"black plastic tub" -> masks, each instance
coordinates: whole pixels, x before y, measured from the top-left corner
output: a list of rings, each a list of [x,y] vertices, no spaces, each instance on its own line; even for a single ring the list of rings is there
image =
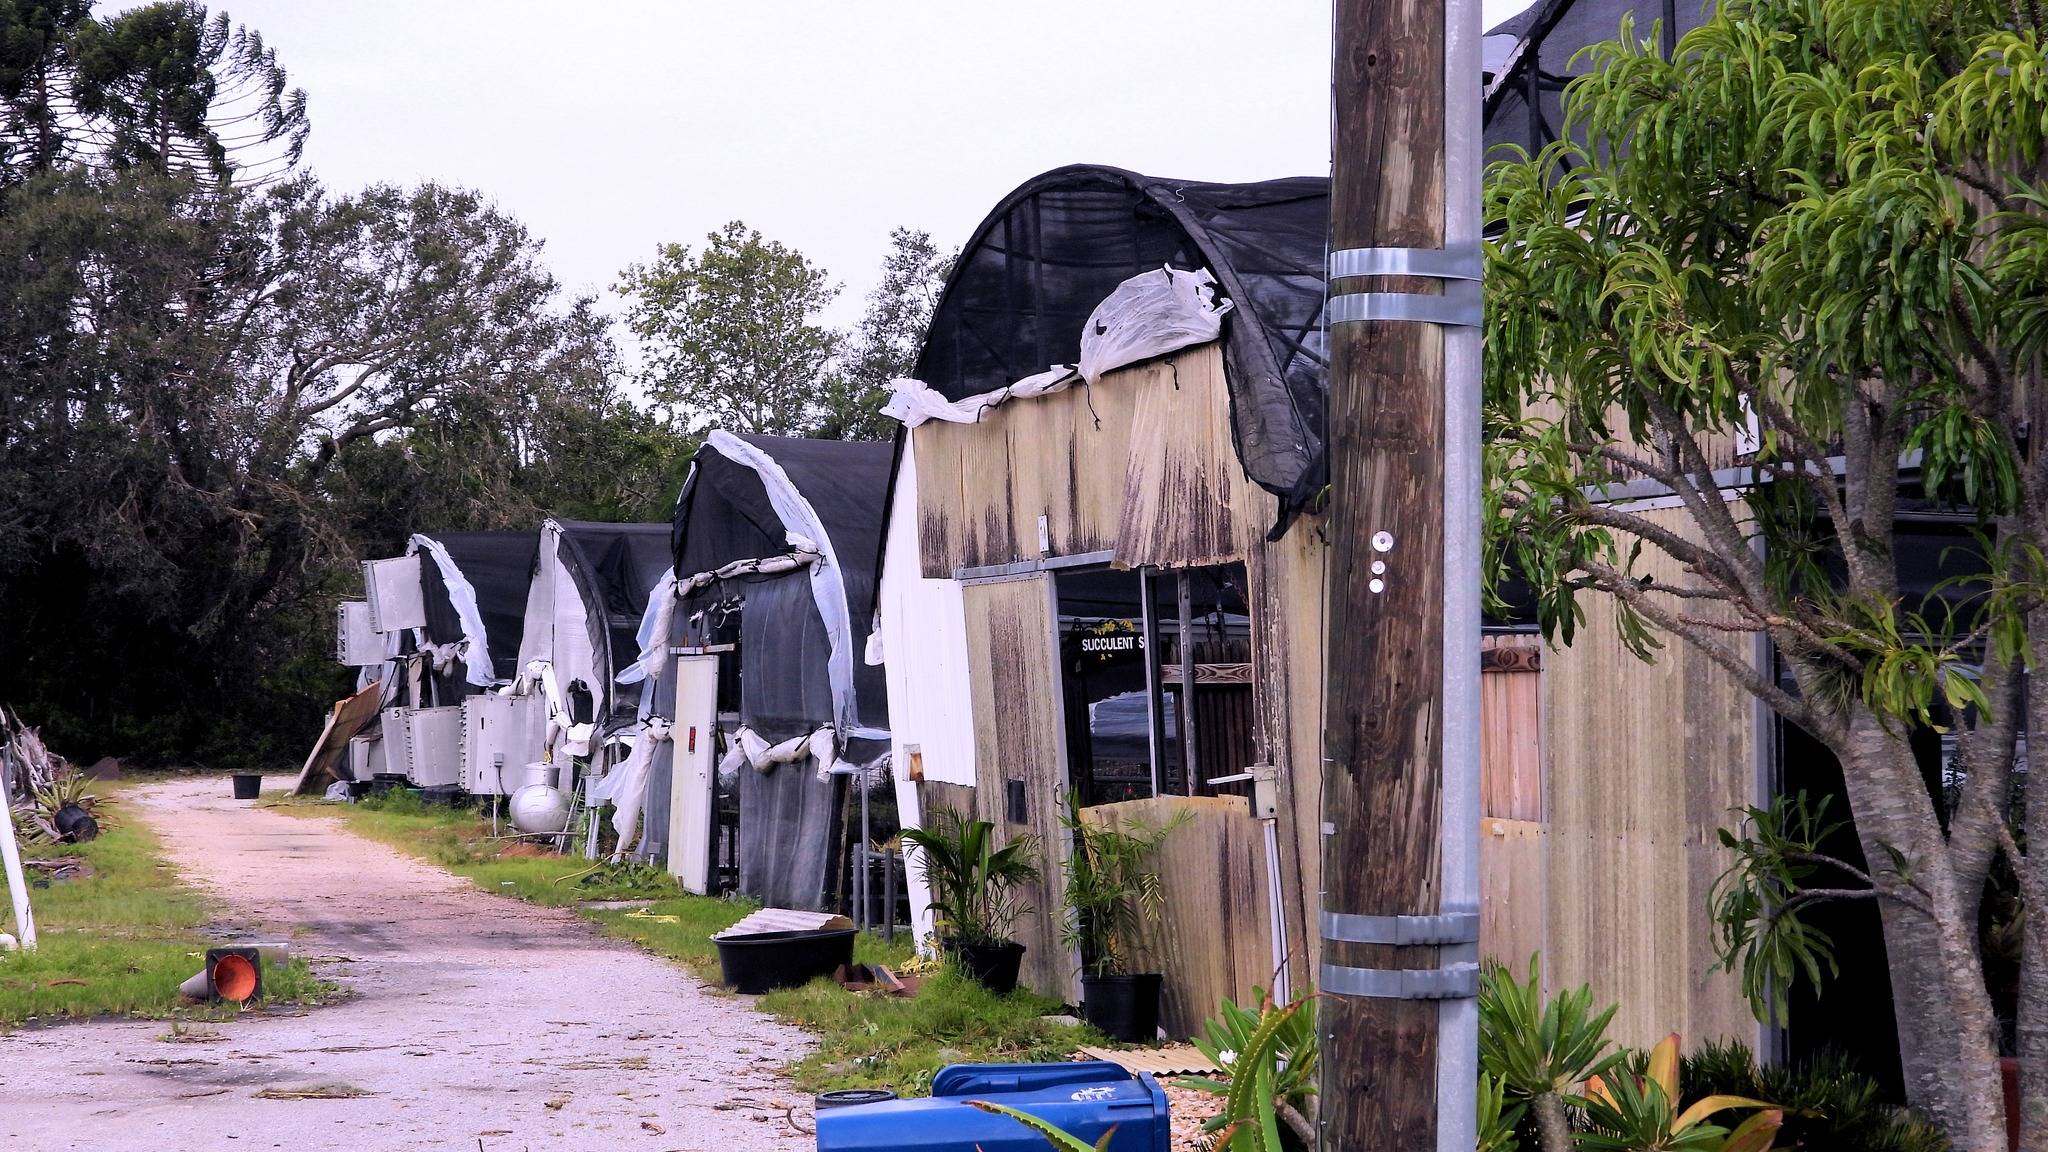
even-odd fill
[[[753,994],[802,985],[819,976],[830,976],[838,966],[852,962],[856,928],[816,931],[789,931],[758,933],[714,939],[720,959],[722,981],[740,993]]]
[[[238,800],[254,800],[260,797],[262,778],[260,774],[248,773],[237,773],[232,775],[233,797]]]
[[[1152,1043],[1158,1038],[1160,1000],[1163,981],[1161,974],[1142,974],[1082,977],[1083,1019],[1113,1040],[1129,1043]]]

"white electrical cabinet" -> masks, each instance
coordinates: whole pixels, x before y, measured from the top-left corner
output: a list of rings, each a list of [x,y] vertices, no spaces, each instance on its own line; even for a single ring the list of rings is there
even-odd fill
[[[434,708],[398,708],[385,714],[386,753],[392,772],[402,772],[410,783],[421,788],[454,786],[461,782],[461,758],[462,710],[458,705]]]
[[[349,772],[352,779],[361,782],[367,782],[386,771],[385,747],[377,723],[373,722],[364,732],[351,739],[349,746]]]
[[[684,655],[677,658],[674,671],[676,691],[671,736],[672,745],[668,868],[691,893],[708,894],[712,878],[715,758],[715,734],[717,722],[718,655]]]
[[[364,561],[362,565],[371,627],[382,634],[426,625],[419,554],[387,559]]]
[[[509,794],[499,770],[508,766],[515,768],[540,759],[545,738],[546,711],[544,698],[537,694],[503,696],[492,692],[466,697],[462,703],[461,775],[464,788],[472,794],[490,796]]]
[[[365,601],[342,601],[337,606],[337,657],[340,664],[353,667],[373,666],[382,663],[385,658],[384,638],[371,626],[369,602]]]

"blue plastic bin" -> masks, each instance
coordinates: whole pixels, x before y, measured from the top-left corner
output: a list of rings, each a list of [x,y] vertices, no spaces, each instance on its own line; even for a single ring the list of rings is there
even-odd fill
[[[817,1114],[818,1152],[1049,1152],[1045,1139],[1014,1119],[972,1108],[967,1101],[984,1100],[1009,1106],[1048,1121],[1091,1144],[1114,1127],[1110,1152],[1168,1152],[1171,1139],[1166,1096],[1150,1075],[1136,1075],[1111,1062],[957,1065],[942,1069],[933,1080],[931,1097],[833,1109]]]

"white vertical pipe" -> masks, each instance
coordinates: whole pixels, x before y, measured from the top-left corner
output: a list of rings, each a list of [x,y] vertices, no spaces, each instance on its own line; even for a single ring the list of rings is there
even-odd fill
[[[1445,579],[1443,683],[1443,784],[1441,800],[1441,912],[1478,914],[1481,902],[1479,856],[1480,791],[1481,501],[1481,329],[1467,326],[1444,327],[1444,453]],[[1482,117],[1481,0],[1445,0],[1445,248],[1475,247],[1481,240]],[[1438,1049],[1438,1152],[1470,1152],[1477,1140],[1476,1100],[1478,1015],[1476,999],[1450,999],[1440,1002]],[[1477,943],[1442,947],[1439,963],[1446,967],[1479,962]]]
[[[0,787],[0,864],[4,864],[5,876],[9,891],[19,945],[25,951],[35,950],[37,943],[36,932],[26,883],[13,825],[11,797]]]

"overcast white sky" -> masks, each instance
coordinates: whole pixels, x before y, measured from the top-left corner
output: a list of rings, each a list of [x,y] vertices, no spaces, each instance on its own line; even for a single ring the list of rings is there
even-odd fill
[[[857,317],[894,225],[926,228],[943,247],[956,246],[1004,193],[1034,173],[1072,162],[1104,162],[1159,176],[1232,181],[1327,172],[1328,0],[1038,0],[1000,5],[972,0],[584,0],[219,0],[235,20],[262,33],[309,99],[313,129],[305,159],[335,189],[433,179],[481,190],[543,237],[555,271],[570,289],[604,293],[624,264],[647,258],[660,241],[695,242],[729,219],[740,219],[819,261],[847,288],[831,319],[845,324]],[[1527,0],[1485,0],[1488,25],[1526,6]]]

